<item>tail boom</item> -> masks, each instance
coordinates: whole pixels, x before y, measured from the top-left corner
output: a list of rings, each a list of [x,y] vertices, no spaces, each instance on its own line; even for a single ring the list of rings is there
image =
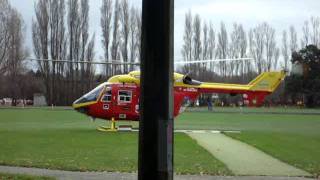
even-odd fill
[[[285,74],[284,70],[279,72],[265,72],[261,74],[258,76],[248,84],[244,85],[240,84],[235,84],[213,83],[203,83],[198,87],[200,93],[216,93],[237,94],[243,94],[244,102],[246,104],[249,106],[261,106],[263,103],[266,96],[274,92],[284,78]]]

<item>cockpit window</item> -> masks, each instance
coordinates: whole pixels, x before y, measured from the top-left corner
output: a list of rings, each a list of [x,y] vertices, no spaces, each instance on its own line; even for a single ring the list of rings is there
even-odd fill
[[[91,91],[80,98],[76,101],[75,102],[76,104],[89,102],[96,101],[98,101],[96,100],[100,97],[99,96],[105,85],[106,84],[102,84],[98,86]]]
[[[101,100],[103,102],[111,102],[112,94],[111,89],[112,88],[108,87],[106,88],[106,92]]]

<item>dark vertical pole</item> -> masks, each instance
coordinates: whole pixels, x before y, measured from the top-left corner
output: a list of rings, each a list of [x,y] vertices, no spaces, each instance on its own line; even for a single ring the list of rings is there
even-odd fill
[[[138,176],[139,180],[161,179],[173,179],[173,81],[173,38],[174,0],[143,0],[142,13],[142,41],[141,64],[141,98],[139,142],[139,167]]]

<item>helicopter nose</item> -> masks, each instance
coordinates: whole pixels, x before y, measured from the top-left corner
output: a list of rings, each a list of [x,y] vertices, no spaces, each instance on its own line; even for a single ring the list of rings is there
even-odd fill
[[[83,102],[82,103],[82,98],[77,99],[76,101],[74,101],[72,105],[73,109],[74,109],[79,112],[85,114],[89,113],[88,112],[88,107],[87,103]]]
[[[74,108],[76,111],[84,114],[88,114],[88,107],[81,107],[77,108]]]
[[[72,105],[73,109],[77,111],[78,112],[85,114],[87,114],[88,110],[88,107],[84,105],[80,104],[77,104],[75,101]]]

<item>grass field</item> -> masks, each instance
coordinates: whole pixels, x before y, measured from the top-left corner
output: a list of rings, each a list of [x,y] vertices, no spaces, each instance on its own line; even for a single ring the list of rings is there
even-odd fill
[[[316,176],[320,176],[320,115],[312,115],[315,113],[301,115],[295,114],[291,115],[287,114],[259,114],[223,113],[213,113],[206,111],[198,111],[196,112],[187,112],[178,117],[176,123],[176,127],[184,129],[207,129],[230,130],[240,130],[241,134],[235,133],[225,133],[229,136],[247,143],[254,146],[263,151],[283,161],[312,173]],[[291,109],[292,112],[299,113],[299,109],[295,110]],[[251,110],[245,110],[248,111],[255,112],[255,109]],[[276,110],[279,112],[282,110]]]
[[[245,132],[240,134],[228,134],[229,136],[247,143],[281,160],[297,167],[305,170],[316,176],[320,175],[320,136],[314,136],[299,134],[292,134],[277,132]]]
[[[84,171],[119,171],[132,172],[137,170],[137,154],[138,144],[137,133],[104,133],[96,131],[96,126],[105,122],[99,121],[95,123],[91,123],[87,117],[73,111],[61,110],[54,111],[37,109],[23,110],[16,109],[12,110],[6,109],[0,110],[0,164],[33,167],[42,167],[52,169],[77,170]],[[175,172],[184,174],[188,173],[195,174],[204,173],[209,174],[230,175],[231,173],[222,163],[218,161],[186,135],[181,133],[175,135]]]
[[[226,130],[255,131],[260,132],[277,132],[297,134],[303,134],[316,136],[320,137],[320,115],[313,115],[283,114],[259,114],[251,113],[253,114],[235,113],[217,113],[211,112],[205,111],[207,112],[186,112],[180,115],[175,122],[175,127],[179,129],[203,129]]]
[[[55,178],[49,177],[38,176],[22,175],[10,174],[0,173],[0,180],[55,180]]]
[[[0,109],[0,164],[41,167],[72,170],[92,170],[125,171],[129,172],[137,170],[137,133],[122,133],[112,134],[100,133],[95,130],[96,126],[105,123],[101,121],[89,122],[85,116],[70,110],[16,109]],[[175,129],[204,129],[227,130],[240,130],[241,134],[226,134],[252,145],[283,161],[308,171],[316,175],[320,175],[320,119],[319,110],[290,109],[267,109],[267,113],[263,113],[262,109],[243,109],[246,113],[240,113],[238,108],[217,109],[213,112],[208,112],[203,108],[184,113],[175,120]],[[175,172],[197,174],[202,173],[227,175],[232,174],[223,165],[187,136],[183,134],[175,134]],[[131,123],[136,127],[139,123]]]
[[[320,108],[309,108],[289,107],[252,107],[248,108],[244,107],[213,107],[212,112],[225,113],[260,113],[267,114],[265,113],[274,114],[316,114],[320,115]],[[188,107],[187,110],[189,112],[208,112],[207,107]]]

